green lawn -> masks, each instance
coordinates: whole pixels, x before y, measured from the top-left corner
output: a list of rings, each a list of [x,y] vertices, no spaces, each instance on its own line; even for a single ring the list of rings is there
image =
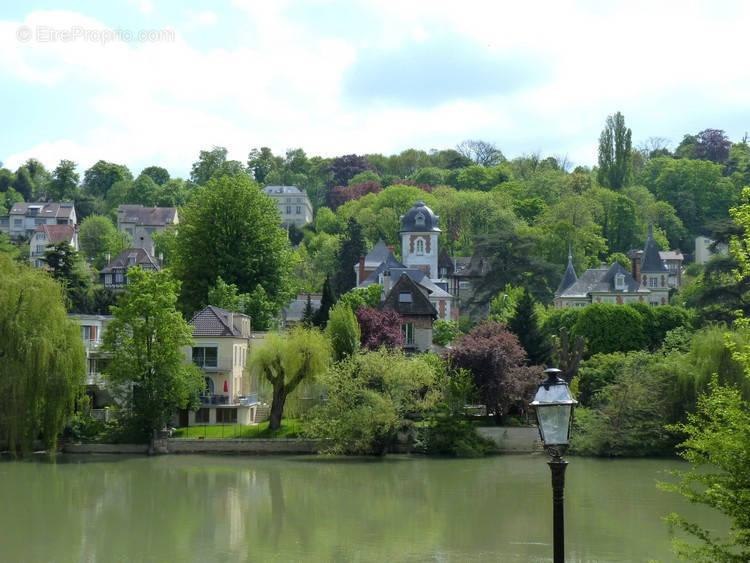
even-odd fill
[[[257,438],[261,439],[268,438],[295,438],[299,436],[301,425],[300,421],[296,419],[282,419],[281,428],[274,432],[268,430],[268,420],[257,425],[198,425],[176,428],[172,437],[179,438],[230,439],[236,438],[251,439]]]

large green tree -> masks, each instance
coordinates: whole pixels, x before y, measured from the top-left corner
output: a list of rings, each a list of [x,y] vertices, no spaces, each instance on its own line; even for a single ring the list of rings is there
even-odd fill
[[[316,329],[309,329],[300,327],[285,335],[275,334],[269,336],[263,346],[253,353],[250,367],[257,372],[259,376],[268,381],[272,387],[272,400],[269,427],[270,431],[280,429],[285,402],[290,395],[302,381],[309,381],[325,372],[330,362],[331,355],[329,342],[321,332]]]
[[[47,194],[51,201],[67,201],[72,199],[75,195],[78,187],[79,177],[78,173],[75,171],[76,163],[72,161],[63,159],[53,171]]]
[[[6,254],[0,254],[0,445],[7,445],[12,453],[30,454],[34,440],[41,438],[46,447],[52,451],[82,389],[85,366],[85,354],[78,326],[67,318],[61,286],[40,270],[34,270],[23,264],[14,263]]]
[[[99,270],[107,264],[107,253],[112,258],[127,247],[128,242],[126,234],[117,230],[112,220],[107,217],[99,215],[89,215],[81,224],[79,230],[79,239],[81,251],[86,259],[90,261]]]
[[[618,191],[629,184],[631,173],[631,155],[632,149],[631,130],[625,126],[624,116],[619,112],[607,117],[605,127],[602,131],[599,142],[598,173],[598,180],[601,185]]]
[[[291,267],[289,244],[285,231],[280,228],[280,219],[273,201],[261,191],[260,187],[246,176],[225,176],[208,181],[206,186],[197,190],[190,202],[181,212],[179,230],[175,242],[172,264],[176,277],[182,282],[181,307],[185,313],[193,313],[206,303],[208,291],[220,276],[226,283],[236,285],[240,293],[252,293],[259,284],[277,309],[284,305],[290,297],[290,282],[289,275]]]
[[[165,427],[177,409],[196,407],[197,396],[205,384],[200,370],[185,359],[182,347],[192,345],[192,328],[175,309],[180,282],[175,281],[168,270],[153,272],[132,266],[127,273],[129,283],[126,291],[112,308],[113,318],[104,334],[104,349],[112,355],[105,372],[121,402],[131,410],[136,429],[146,438]]]
[[[90,168],[85,171],[82,186],[85,191],[92,195],[97,196],[102,198],[106,197],[108,191],[116,182],[133,179],[131,172],[126,166],[109,162],[100,160]]]

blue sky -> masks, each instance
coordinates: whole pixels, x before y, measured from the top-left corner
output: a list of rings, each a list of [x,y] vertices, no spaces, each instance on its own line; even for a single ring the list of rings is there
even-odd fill
[[[0,160],[13,169],[32,155],[51,167],[64,157],[78,162],[81,172],[100,158],[126,164],[136,173],[152,163],[166,166],[173,175],[186,176],[200,149],[226,145],[231,157],[244,161],[251,148],[269,145],[276,153],[302,146],[310,156],[378,152],[388,154],[412,147],[426,150],[452,147],[468,137],[493,141],[510,158],[530,152],[566,156],[575,164],[594,165],[598,136],[607,115],[622,110],[637,145],[651,137],[665,137],[676,147],[683,135],[707,128],[724,129],[734,141],[750,129],[750,65],[746,65],[745,25],[750,19],[750,3],[689,1],[631,2],[558,1],[536,3],[421,0],[410,2],[314,2],[131,0],[67,2],[4,2],[0,10],[0,103],[3,110]],[[152,32],[148,40],[137,40],[143,31]],[[132,41],[117,39],[130,33]]]

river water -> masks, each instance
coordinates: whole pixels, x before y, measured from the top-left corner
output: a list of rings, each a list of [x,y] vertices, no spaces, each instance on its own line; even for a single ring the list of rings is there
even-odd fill
[[[393,455],[380,460],[303,457],[160,456],[156,457],[94,456],[64,457],[56,463],[29,461],[0,462],[0,561],[306,561],[551,561],[551,484],[545,457],[540,454],[499,456],[475,460],[431,459]],[[655,481],[672,479],[667,470],[688,467],[676,460],[606,460],[571,457],[566,480],[566,549],[568,561],[671,561],[670,536],[662,517],[673,510],[711,527],[723,527],[723,519],[708,510],[687,504],[678,495],[657,490]]]

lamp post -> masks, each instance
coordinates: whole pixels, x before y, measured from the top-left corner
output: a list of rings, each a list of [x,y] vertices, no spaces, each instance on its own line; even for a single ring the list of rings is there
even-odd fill
[[[548,378],[541,383],[530,406],[535,408],[540,436],[547,452],[552,458],[548,463],[551,471],[553,494],[553,563],[564,563],[564,513],[563,509],[565,472],[568,462],[562,458],[568,447],[574,406],[578,403],[573,398],[566,382],[558,376],[562,371],[553,367],[544,371]]]

